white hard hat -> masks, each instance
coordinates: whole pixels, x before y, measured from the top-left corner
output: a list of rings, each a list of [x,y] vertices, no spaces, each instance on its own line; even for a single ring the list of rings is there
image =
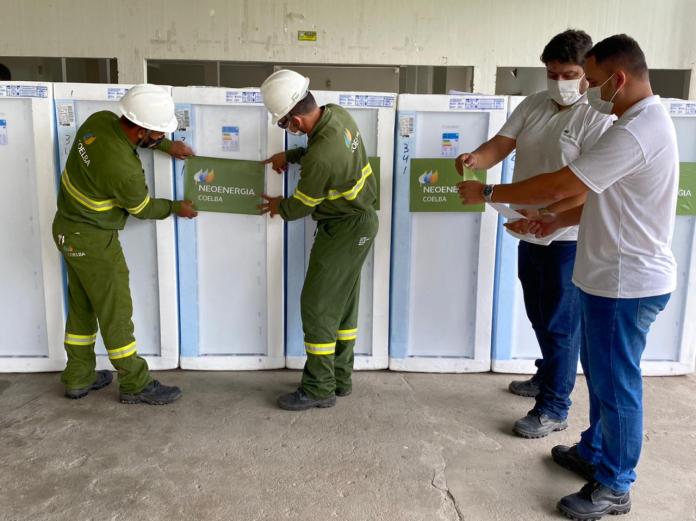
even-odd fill
[[[130,121],[148,130],[170,133],[177,129],[174,101],[164,88],[150,84],[141,84],[133,87],[122,97],[119,103],[120,113]]]
[[[272,117],[272,123],[275,124],[290,112],[293,107],[307,95],[309,84],[309,79],[294,71],[287,69],[282,69],[271,74],[263,83],[260,88],[263,98],[264,104]]]

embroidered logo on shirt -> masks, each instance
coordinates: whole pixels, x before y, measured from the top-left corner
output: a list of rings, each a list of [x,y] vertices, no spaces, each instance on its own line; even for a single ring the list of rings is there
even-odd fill
[[[97,138],[92,132],[85,134],[83,137],[83,142],[87,145],[91,145]]]
[[[358,246],[362,247],[363,246],[369,241],[369,238],[364,236],[360,238],[358,242]]]
[[[359,139],[360,135],[359,130],[356,134],[354,138],[348,128],[344,128],[344,140],[346,147],[350,149],[354,153],[359,145]]]

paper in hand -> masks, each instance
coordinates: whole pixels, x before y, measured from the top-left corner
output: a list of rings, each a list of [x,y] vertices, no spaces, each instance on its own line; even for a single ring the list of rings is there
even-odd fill
[[[519,219],[525,219],[526,217],[520,213],[506,205],[501,203],[497,203],[491,202],[490,206],[503,216],[508,219],[518,220]]]

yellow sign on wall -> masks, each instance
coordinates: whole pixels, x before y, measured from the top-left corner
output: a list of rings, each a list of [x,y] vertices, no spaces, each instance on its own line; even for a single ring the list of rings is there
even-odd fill
[[[298,40],[301,41],[317,41],[317,32],[315,31],[298,31]]]

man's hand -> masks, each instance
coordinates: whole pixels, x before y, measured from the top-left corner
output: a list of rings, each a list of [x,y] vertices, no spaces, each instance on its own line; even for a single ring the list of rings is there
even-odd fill
[[[280,201],[284,198],[281,196],[273,197],[262,193],[262,198],[266,201],[256,207],[261,211],[261,216],[269,212],[271,218],[279,214]]]
[[[535,235],[538,238],[543,238],[553,233],[562,227],[560,222],[559,222],[557,214],[546,214],[539,220],[531,221],[528,233]]]
[[[532,221],[525,219],[517,219],[519,220],[510,221],[503,224],[508,229],[518,234],[525,235],[529,233],[529,229],[532,223]]]
[[[287,170],[288,161],[285,152],[280,152],[273,155],[261,163],[265,164],[271,163],[273,170],[280,174]]]
[[[176,159],[183,160],[190,156],[194,155],[193,150],[186,144],[182,141],[173,141],[169,152],[171,156]]]
[[[464,167],[471,169],[478,169],[478,155],[475,153],[463,153],[458,156],[455,160],[455,167],[460,176],[463,176]]]
[[[176,215],[183,218],[192,218],[197,217],[198,213],[195,209],[191,201],[185,200],[180,201],[176,201],[174,206]]]
[[[483,195],[484,184],[478,181],[464,181],[457,184],[460,198],[465,205],[478,204],[485,202]]]

